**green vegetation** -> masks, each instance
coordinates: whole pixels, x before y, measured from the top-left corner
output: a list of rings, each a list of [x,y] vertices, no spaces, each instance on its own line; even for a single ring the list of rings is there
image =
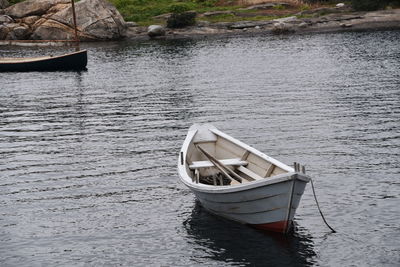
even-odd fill
[[[286,7],[283,5],[279,4],[275,6],[274,5],[273,9],[278,10],[284,10]]]
[[[125,20],[130,21],[134,21],[142,25],[148,25],[154,22],[154,16],[156,16],[168,13],[181,13],[187,11],[194,11],[200,13],[211,11],[232,9],[236,7],[222,7],[216,6],[217,0],[179,0],[181,1],[173,0],[108,0],[116,6],[119,11],[123,16]]]
[[[175,12],[168,18],[167,23],[167,27],[170,28],[182,28],[188,26],[192,26],[196,24],[196,19],[195,21],[196,15],[196,13],[194,12]]]
[[[25,1],[23,0],[10,0],[8,1],[10,5],[13,5],[20,2]]]

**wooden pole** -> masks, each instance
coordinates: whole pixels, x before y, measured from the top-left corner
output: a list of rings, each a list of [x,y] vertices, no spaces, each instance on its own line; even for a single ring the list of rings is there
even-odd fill
[[[75,41],[76,41],[78,46],[77,48],[79,51],[79,41],[77,29],[76,15],[75,11],[75,7],[74,0],[71,0],[72,9],[73,17],[74,28],[75,36]]]

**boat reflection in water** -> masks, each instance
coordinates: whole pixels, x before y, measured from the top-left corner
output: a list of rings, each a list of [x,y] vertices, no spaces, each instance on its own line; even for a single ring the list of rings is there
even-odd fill
[[[283,235],[270,232],[265,232],[251,228],[245,225],[240,224],[209,214],[196,200],[196,204],[190,216],[184,223],[188,235],[194,239],[195,244],[205,248],[209,258],[227,263],[244,265],[259,266],[309,266],[313,265],[316,254],[313,250],[313,242],[310,235],[302,233],[301,228],[287,235]]]

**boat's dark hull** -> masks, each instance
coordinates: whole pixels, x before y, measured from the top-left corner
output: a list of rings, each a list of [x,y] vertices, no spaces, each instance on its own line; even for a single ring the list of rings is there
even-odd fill
[[[34,59],[26,60],[18,62],[18,60],[14,61],[2,61],[0,58],[0,72],[15,72],[38,71],[55,71],[78,70],[85,70],[87,63],[87,51],[85,50],[59,56],[50,57],[42,59]]]

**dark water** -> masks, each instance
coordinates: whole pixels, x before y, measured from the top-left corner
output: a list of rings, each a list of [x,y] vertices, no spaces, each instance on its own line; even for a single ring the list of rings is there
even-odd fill
[[[30,73],[1,73],[0,81],[0,266],[7,266],[337,266],[400,266],[400,198],[400,32],[376,32],[372,33],[350,33],[304,36],[239,38],[218,40],[163,42],[88,44],[89,58],[88,72]],[[328,221],[338,232],[331,235],[321,220],[308,185],[296,216],[296,232],[286,237],[265,233],[208,215],[195,201],[194,197],[178,180],[176,168],[177,154],[189,126],[195,122],[210,122],[229,134],[288,164],[297,161],[306,165],[309,173],[314,179],[319,200]],[[43,54],[50,50],[0,47],[0,56]],[[64,52],[59,49],[51,49],[55,54]]]

